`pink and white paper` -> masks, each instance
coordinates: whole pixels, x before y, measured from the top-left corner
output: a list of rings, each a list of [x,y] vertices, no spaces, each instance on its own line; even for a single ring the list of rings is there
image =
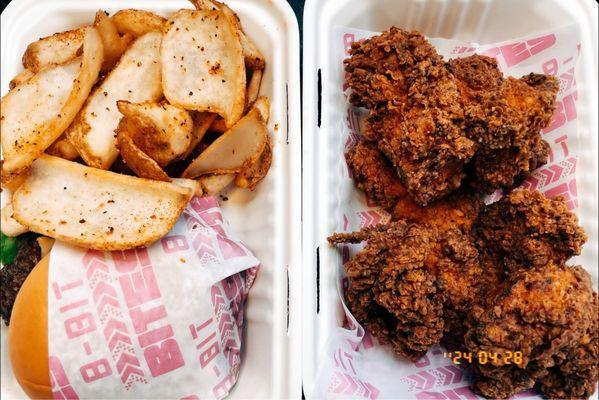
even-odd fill
[[[240,370],[244,304],[259,267],[259,260],[228,231],[216,199],[193,197],[182,216],[168,235],[149,247],[126,251],[102,252],[74,247],[56,242],[50,257],[48,301],[48,338],[52,388],[55,399],[108,398],[219,399],[225,397],[236,382]]]
[[[432,348],[424,358],[413,363],[394,355],[386,345],[373,338],[354,318],[343,301],[348,282],[343,267],[339,265],[338,293],[346,316],[346,324],[333,329],[322,354],[311,398],[348,399],[452,399],[479,399],[469,388],[468,373],[443,356],[443,349],[439,347]],[[557,96],[557,108],[550,125],[541,134],[551,146],[549,162],[531,174],[521,186],[526,188],[537,189],[551,197],[558,195],[566,196],[569,209],[576,211],[578,204],[576,180],[576,166],[578,157],[577,94],[575,68],[580,48],[577,26],[567,26],[553,31],[498,43],[483,45],[439,38],[429,39],[439,53],[448,58],[468,56],[476,53],[495,57],[505,75],[519,77],[532,72],[543,73],[558,76],[560,83],[560,90]],[[388,213],[372,204],[354,185],[349,169],[345,165],[340,169],[341,181],[340,192],[348,194],[340,203],[337,232],[347,232],[388,221],[390,217]],[[354,41],[373,36],[378,33],[338,26],[335,32],[336,61],[340,67]],[[359,138],[362,121],[367,111],[347,104],[343,132],[334,132],[346,136],[345,151],[349,150]],[[339,246],[344,264],[362,247],[358,245]],[[518,398],[541,398],[533,391],[526,391],[514,397]],[[491,202],[501,198],[499,191],[486,199]],[[342,89],[348,96],[350,89],[345,82]]]

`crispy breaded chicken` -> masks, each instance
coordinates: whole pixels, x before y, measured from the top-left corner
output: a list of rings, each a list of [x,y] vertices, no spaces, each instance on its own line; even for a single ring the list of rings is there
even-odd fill
[[[408,195],[405,187],[400,181],[394,168],[375,145],[371,142],[361,140],[346,154],[346,160],[351,171],[357,187],[363,190],[370,199],[380,206],[389,211],[393,210],[398,201]]]
[[[500,200],[486,207],[480,214],[474,228],[481,248],[500,265],[503,271],[508,275],[520,269],[537,267],[541,268],[550,263],[561,265],[573,256],[580,254],[583,245],[587,239],[583,229],[579,226],[577,216],[568,210],[563,199],[559,197],[551,199],[546,197],[537,191],[517,190],[505,196]]]
[[[366,139],[373,142],[386,156],[410,194],[419,205],[426,205],[453,192],[465,182],[478,190],[490,192],[498,188],[511,188],[522,180],[528,173],[546,162],[548,154],[548,145],[541,139],[540,130],[548,125],[555,108],[555,97],[559,87],[556,78],[533,73],[520,79],[504,78],[494,59],[478,55],[452,60],[446,63],[420,33],[393,28],[382,34],[353,44],[345,64],[347,80],[352,90],[350,101],[354,105],[371,109],[362,133]]]
[[[465,234],[456,229],[442,233],[430,227],[398,221],[349,234],[335,234],[328,239],[331,244],[367,242],[367,246],[345,265],[350,282],[347,297],[348,306],[356,318],[368,328],[371,333],[381,341],[390,343],[396,353],[412,360],[416,360],[423,356],[432,345],[439,343],[445,331],[454,329],[462,320],[477,294],[474,277],[481,274],[476,261],[477,250]]]
[[[474,155],[475,145],[456,122],[465,118],[460,103],[456,80],[446,67],[443,59],[423,36],[416,32],[409,32],[392,27],[388,32],[353,44],[350,53],[351,57],[345,61],[348,82],[353,91],[350,100],[354,105],[367,107],[371,110],[363,134],[369,140],[376,141],[378,146],[392,163],[410,193],[420,205],[424,205],[449,193],[459,187],[464,176],[463,165]]]
[[[530,74],[519,79],[509,77],[504,79],[494,59],[479,55],[449,60],[448,67],[457,79],[463,103],[465,118],[464,128],[469,132],[469,138],[481,145],[468,167],[468,175],[467,180],[470,185],[486,192],[491,192],[498,188],[510,188],[520,183],[528,173],[546,163],[548,156],[548,144],[540,137],[540,131],[549,124],[556,105],[555,100],[559,86],[556,78],[538,74]]]
[[[488,354],[497,354],[498,358],[490,358],[486,364],[476,362],[472,364],[475,374],[474,390],[488,398],[507,398],[523,390],[533,388],[537,380],[547,376],[550,368],[562,361],[573,345],[581,342],[593,324],[596,309],[593,305],[594,294],[589,274],[581,267],[571,267],[551,263],[541,268],[523,269],[509,277],[499,289],[494,297],[491,307],[472,313],[469,328],[464,338],[467,349],[477,355],[481,352]],[[522,357],[521,363],[516,363],[514,358],[507,357],[520,352]]]
[[[403,219],[348,234],[335,234],[328,239],[331,244],[367,242],[366,247],[345,265],[350,282],[346,301],[354,316],[379,340],[390,343],[397,354],[414,360],[425,354],[432,345],[440,343],[450,350],[471,353],[476,360],[469,366],[474,372],[476,393],[492,398],[506,398],[524,390],[536,387],[549,398],[570,398],[587,397],[594,392],[597,378],[598,334],[597,293],[593,291],[590,278],[583,268],[564,265],[568,258],[579,251],[585,239],[584,233],[562,199],[546,199],[541,193],[522,190],[510,194],[498,202],[484,207],[472,230],[451,228],[424,218],[414,223]],[[485,360],[481,361],[479,352],[486,352]],[[507,355],[512,357],[508,364]]]
[[[482,206],[482,200],[474,192],[461,190],[442,200],[437,201],[426,207],[421,206],[412,199],[397,175],[396,171],[375,144],[361,139],[349,152],[346,157],[348,164],[358,188],[362,189],[370,199],[391,213],[393,218],[416,222],[431,226],[443,231],[456,228],[468,233]]]
[[[594,393],[599,376],[598,372],[599,344],[599,313],[597,295],[595,291],[593,299],[593,308],[590,315],[592,323],[589,329],[575,345],[567,352],[560,353],[560,357],[559,364],[549,369],[548,374],[541,378],[538,387],[539,391],[548,398],[553,399],[588,398]]]

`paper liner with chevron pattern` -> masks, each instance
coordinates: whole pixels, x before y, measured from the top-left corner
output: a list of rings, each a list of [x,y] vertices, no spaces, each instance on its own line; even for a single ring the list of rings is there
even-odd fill
[[[55,398],[120,398],[219,399],[226,396],[236,381],[240,370],[244,305],[259,267],[259,261],[229,230],[215,198],[194,197],[186,207],[183,215],[169,234],[149,247],[121,252],[101,252],[73,247],[57,242],[52,251],[50,261],[48,298],[49,328],[48,336],[52,386]]]
[[[425,357],[414,363],[395,356],[390,349],[373,338],[354,318],[343,302],[345,289],[348,283],[343,268],[339,265],[338,293],[343,305],[346,318],[345,325],[334,329],[325,346],[324,355],[320,361],[315,385],[311,391],[310,398],[347,399],[474,399],[479,398],[469,388],[469,379],[466,372],[443,356],[443,348],[432,348]],[[578,195],[576,183],[576,168],[578,151],[578,130],[576,118],[577,91],[574,73],[579,51],[579,34],[576,26],[567,26],[554,31],[494,44],[484,45],[437,38],[428,39],[446,59],[478,53],[496,57],[504,74],[519,77],[531,72],[545,73],[558,76],[560,81],[557,110],[549,127],[542,132],[543,138],[551,145],[549,164],[533,172],[521,186],[532,189],[537,189],[549,196],[566,195],[568,207],[576,212],[578,205]],[[337,232],[348,232],[390,220],[389,214],[374,205],[355,187],[347,164],[339,165],[341,182],[338,188],[342,198],[339,210]],[[347,152],[359,139],[362,121],[367,114],[366,110],[354,108],[346,102],[345,123],[339,124],[342,130],[329,134],[342,134],[347,138],[339,151]],[[337,48],[336,60],[340,69],[352,42],[371,36],[376,33],[337,26],[334,37]],[[356,245],[339,246],[344,264],[361,248]],[[519,393],[516,398],[540,398],[534,391]],[[488,203],[497,200],[503,194],[498,192],[488,197]],[[348,95],[349,87],[344,83],[343,91]]]

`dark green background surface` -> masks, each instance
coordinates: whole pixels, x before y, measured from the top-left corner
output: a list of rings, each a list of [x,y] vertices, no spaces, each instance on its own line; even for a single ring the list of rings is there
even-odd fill
[[[300,30],[300,32],[302,28],[303,10],[305,0],[287,0],[294,10],[296,15],[298,19]]]

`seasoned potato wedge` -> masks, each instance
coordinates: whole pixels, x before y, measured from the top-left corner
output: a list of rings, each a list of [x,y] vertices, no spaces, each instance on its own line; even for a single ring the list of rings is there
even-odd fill
[[[272,163],[272,146],[269,140],[258,160],[236,175],[235,180],[235,186],[242,188],[247,188],[251,190],[254,190],[258,183],[267,175]]]
[[[128,126],[136,124],[132,118],[124,117],[121,120],[117,129],[118,148],[123,159],[127,166],[133,170],[138,177],[143,178],[169,182],[170,179],[157,162],[151,158],[140,149],[129,135],[129,132],[135,131],[136,126]]]
[[[166,19],[151,12],[142,10],[132,9],[119,10],[116,14],[114,14],[111,18],[120,34],[128,34],[135,38],[136,38],[154,30],[162,30]]]
[[[62,137],[52,144],[46,151],[47,154],[65,159],[71,161],[73,161],[79,158],[79,154],[75,148],[66,137],[62,136]]]
[[[265,124],[257,108],[252,108],[249,113],[240,120],[229,130],[223,134],[217,139],[194,160],[183,173],[181,177],[188,178],[195,178],[202,175],[211,174],[236,173],[246,168],[252,164],[260,157],[268,139],[268,133]]]
[[[2,189],[7,189],[13,192],[24,182],[28,174],[28,167],[15,172],[7,172],[3,169],[0,175],[0,181]],[[0,160],[0,165],[3,165],[3,160]]]
[[[182,156],[181,159],[185,159],[189,158],[203,138],[216,118],[217,116],[216,114],[203,112],[194,112],[192,115],[193,125],[191,141],[188,148]]]
[[[45,151],[67,128],[75,118],[90,92],[98,76],[103,58],[103,48],[100,36],[94,28],[88,28],[85,32],[82,56],[62,65],[46,67],[24,83],[17,86],[2,98],[0,127],[3,156],[3,173],[12,174],[28,167],[35,158]]]
[[[58,158],[45,155],[37,159],[32,165],[30,174],[26,181],[13,195],[14,218],[35,232],[84,247],[101,250],[123,250],[150,244],[166,234],[173,226],[193,193],[191,189],[175,184],[142,179],[88,167]]]
[[[247,90],[247,99],[246,110],[253,106],[254,102],[258,99],[263,73],[263,70],[257,69],[253,70]]]
[[[100,34],[104,45],[104,61],[102,69],[104,72],[112,69],[131,42],[133,38],[131,35],[127,34],[121,37],[114,23],[103,10],[99,10],[96,14],[94,22],[94,26]]]
[[[28,69],[25,69],[22,71],[13,78],[9,83],[9,89],[13,89],[18,85],[26,82],[36,74],[32,71]]]
[[[67,136],[87,164],[97,168],[108,169],[116,159],[118,155],[117,142],[114,131],[118,125],[121,115],[117,107],[117,100],[127,100],[133,102],[158,101],[162,94],[160,71],[160,52],[161,32],[150,32],[136,40],[122,56],[117,65],[108,75],[100,86],[96,87],[77,117],[67,132]]]
[[[32,43],[28,46],[22,58],[23,67],[35,73],[48,66],[53,65],[63,64],[72,60],[78,56],[84,41],[87,28],[82,28],[56,33]]]
[[[14,211],[12,203],[8,203],[8,204],[4,206],[0,212],[0,229],[3,234],[9,237],[13,237],[18,236],[29,231],[27,227],[21,224],[13,218]]]
[[[180,108],[165,103],[161,104],[155,103],[133,103],[125,101],[118,101],[118,107],[120,112],[128,118],[130,122],[125,126],[128,130],[128,135],[139,149],[163,167],[182,156],[188,149],[192,141],[194,123],[188,112]]]
[[[257,109],[261,118],[265,123],[268,122],[270,115],[270,103],[268,98],[264,96],[262,96],[257,99],[256,100],[253,105],[252,108]]]
[[[233,182],[235,178],[235,174],[210,174],[199,177],[198,181],[203,191],[203,194],[212,196],[218,194],[226,188]]]
[[[265,65],[265,58],[255,45],[244,33],[239,19],[235,12],[224,3],[213,0],[190,0],[198,10],[208,10],[216,7],[220,9],[238,31],[246,68],[251,69],[264,69]]]
[[[246,85],[245,67],[238,32],[221,11],[217,10],[179,10],[167,22],[161,49],[162,71],[162,83],[165,96],[171,104],[190,110],[212,112],[222,116],[227,126],[232,126],[242,115],[245,107]]]
[[[172,183],[176,184],[185,188],[188,188],[192,190],[194,196],[202,196],[203,194],[202,186],[198,180],[179,178],[174,178],[173,180],[172,178]]]

